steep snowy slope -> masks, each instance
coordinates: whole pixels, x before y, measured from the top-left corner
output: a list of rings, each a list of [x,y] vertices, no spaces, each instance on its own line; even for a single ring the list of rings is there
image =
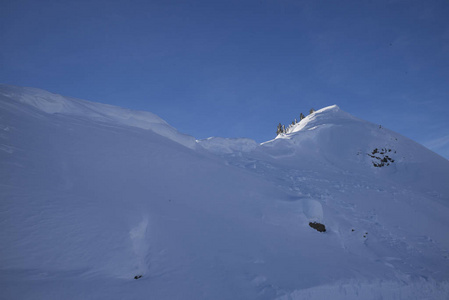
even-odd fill
[[[275,140],[264,143],[266,150],[273,155],[283,157],[291,155],[295,158],[287,161],[298,166],[302,164],[301,159],[295,159],[299,156],[305,156],[323,164],[343,170],[374,174],[384,177],[389,176],[396,182],[401,182],[414,187],[418,186],[423,189],[432,192],[444,190],[444,194],[449,194],[449,186],[447,182],[449,172],[448,168],[449,162],[421,145],[409,139],[378,125],[354,117],[334,105],[321,109],[310,115],[291,128],[292,133],[279,135]]]
[[[325,108],[301,121],[292,133],[260,145],[250,140],[213,138],[196,142],[190,137],[179,133],[155,115],[58,96],[40,90],[0,86],[0,298],[5,299],[447,299],[449,291],[449,193],[446,184],[449,177],[449,162],[410,140],[386,129],[355,118],[334,107]],[[313,221],[324,223],[327,231],[322,234],[308,226]],[[386,157],[391,158],[381,167],[374,167]]]

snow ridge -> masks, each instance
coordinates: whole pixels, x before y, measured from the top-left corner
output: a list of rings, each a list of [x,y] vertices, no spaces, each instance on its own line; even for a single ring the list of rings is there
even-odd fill
[[[166,137],[189,148],[195,148],[196,144],[194,138],[188,135],[180,133],[155,114],[149,112],[132,110],[110,105],[91,102],[74,98],[66,97],[35,88],[25,88],[1,84],[0,87],[0,95],[2,99],[9,101],[14,101],[31,106],[47,114],[59,114],[87,118],[101,122],[129,126],[149,130]]]

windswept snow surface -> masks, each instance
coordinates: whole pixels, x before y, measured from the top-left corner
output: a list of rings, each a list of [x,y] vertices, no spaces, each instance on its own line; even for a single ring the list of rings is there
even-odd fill
[[[25,88],[7,85],[0,85],[0,96],[6,98],[12,99],[17,102],[23,103],[33,107],[40,111],[50,114],[59,114],[81,118],[86,118],[99,123],[106,123],[115,126],[128,126],[151,130],[187,147],[195,148],[195,138],[178,132],[159,117],[149,112],[139,111],[134,111],[114,106],[90,102],[54,94],[35,88]]]
[[[195,142],[194,138],[179,133],[155,115],[60,96],[39,90],[1,85],[0,90],[0,299],[449,299],[449,161],[418,144],[381,126],[358,119],[333,106],[318,111],[298,123],[290,133],[259,145],[248,139],[213,138]],[[308,226],[309,222],[324,223],[327,231],[322,234]]]

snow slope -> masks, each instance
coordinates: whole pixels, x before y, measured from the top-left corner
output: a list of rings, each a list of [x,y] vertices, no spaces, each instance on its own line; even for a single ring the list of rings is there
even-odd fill
[[[449,189],[449,162],[418,144],[394,132],[354,117],[333,106],[317,111],[296,125],[292,132],[260,145],[251,140],[214,138],[198,141],[175,130],[155,115],[60,96],[39,90],[1,85],[0,91],[0,299],[11,299],[447,299],[449,294]],[[322,234],[308,226],[311,221],[323,222],[328,230]],[[391,158],[381,167],[374,167],[386,157]]]
[[[113,125],[123,125],[145,129],[153,131],[187,147],[195,148],[195,138],[178,132],[159,117],[149,112],[135,111],[114,106],[89,102],[83,100],[66,97],[38,89],[32,88],[25,88],[8,85],[0,85],[0,92],[2,97],[8,98],[33,107],[42,112],[50,114],[60,114],[68,116],[83,118]]]

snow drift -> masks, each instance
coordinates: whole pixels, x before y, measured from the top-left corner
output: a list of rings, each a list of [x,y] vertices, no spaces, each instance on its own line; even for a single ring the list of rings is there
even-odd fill
[[[156,115],[55,95],[41,90],[1,85],[0,90],[0,288],[4,299],[337,299],[447,299],[449,292],[449,192],[448,188],[449,162],[422,146],[381,126],[358,119],[333,106],[317,111],[296,124],[292,131],[260,145],[251,140],[214,138],[200,141],[178,132]],[[321,233],[311,228],[309,222],[325,223],[326,232]]]

